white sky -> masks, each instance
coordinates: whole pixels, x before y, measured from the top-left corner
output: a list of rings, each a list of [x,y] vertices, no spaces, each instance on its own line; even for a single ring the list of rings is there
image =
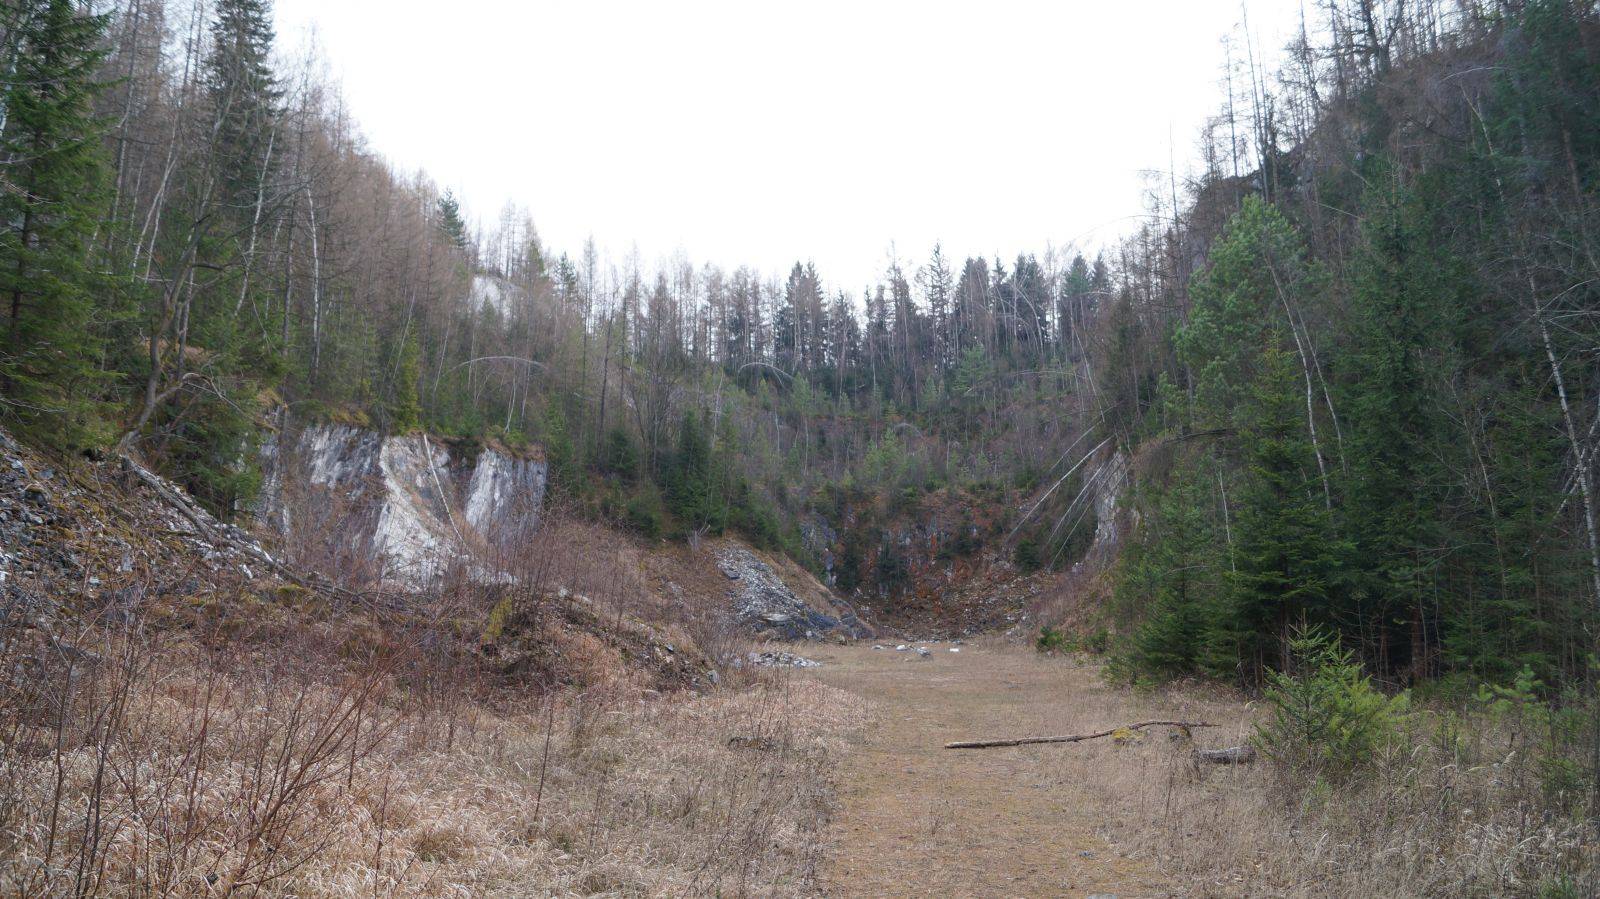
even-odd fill
[[[577,256],[587,235],[617,258],[636,244],[646,265],[681,251],[694,261],[782,274],[798,259],[814,260],[829,288],[857,291],[883,271],[892,244],[913,269],[938,239],[952,256],[1042,251],[1047,244],[1097,247],[1130,228],[1141,209],[1142,171],[1191,166],[1202,120],[1220,106],[1223,38],[1241,19],[1241,0],[1095,0],[1091,2],[838,2],[537,0],[277,0],[281,48],[302,46],[312,29],[372,147],[405,169],[421,168],[460,196],[474,219],[492,225],[508,199],[528,207],[548,247]],[[1257,44],[1274,60],[1300,15],[1300,0],[1245,0]]]

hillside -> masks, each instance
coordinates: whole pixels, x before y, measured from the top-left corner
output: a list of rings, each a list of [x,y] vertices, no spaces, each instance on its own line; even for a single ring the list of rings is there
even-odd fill
[[[1280,55],[1262,45],[1264,0],[1227,8],[1215,111],[1108,226],[1017,244],[1018,221],[1083,224],[1158,109],[1126,106],[1158,67],[1131,45],[1091,84],[1055,84],[1055,72],[1106,49],[1097,16],[1176,23],[1210,4],[1084,7],[1084,24],[1037,59],[1009,58],[1007,33],[1033,47],[1055,10],[785,11],[772,48],[737,33],[773,10],[711,15],[740,53],[707,52],[698,4],[616,16],[617,35],[561,30],[565,6],[514,55],[531,65],[581,51],[557,82],[488,83],[458,65],[467,27],[502,40],[522,6],[472,3],[429,11],[430,45],[397,49],[374,27],[361,45],[430,82],[345,93],[331,73],[361,62],[281,39],[272,0],[5,0],[0,13],[0,893],[22,895],[751,895],[1002,894],[1586,896],[1600,888],[1600,5],[1593,0],[1324,0],[1303,10]],[[627,233],[552,241],[513,199],[496,216],[393,160],[361,131],[358,96],[399,98],[442,153],[465,147],[520,161],[516,184],[585,185],[584,210],[692,232],[698,215],[738,224],[742,258],[646,255]],[[818,263],[823,238],[870,220],[949,229],[967,245],[888,246],[866,272]],[[781,147],[865,148],[835,172],[760,168]],[[631,130],[613,147],[547,112],[574,96]],[[819,212],[809,192],[869,169],[883,189]],[[684,57],[661,66],[608,55],[642,31]],[[512,121],[549,130],[519,147],[493,128]],[[459,117],[487,95],[507,122]],[[1167,100],[1216,73],[1176,72]],[[838,117],[864,97],[879,104],[870,121]],[[1063,163],[1023,171],[1041,146]],[[580,148],[558,172],[541,153]]]

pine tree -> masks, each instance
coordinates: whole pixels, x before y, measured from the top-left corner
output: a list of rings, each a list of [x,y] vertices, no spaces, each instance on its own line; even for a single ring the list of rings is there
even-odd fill
[[[3,85],[4,129],[0,136],[5,185],[0,197],[0,291],[7,308],[5,351],[0,357],[0,411],[51,439],[71,446],[105,438],[96,407],[103,379],[96,366],[101,344],[92,289],[95,283],[87,261],[89,241],[102,206],[106,167],[101,146],[102,129],[90,106],[100,87],[95,74],[103,54],[99,48],[107,19],[80,13],[72,0],[24,0],[18,21],[16,72]]]

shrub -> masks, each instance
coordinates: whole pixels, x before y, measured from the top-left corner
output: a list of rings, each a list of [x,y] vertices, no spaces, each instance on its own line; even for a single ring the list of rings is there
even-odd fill
[[[628,526],[644,537],[653,539],[659,536],[662,528],[663,510],[660,496],[653,491],[643,491],[632,497],[626,505],[626,515]]]
[[[609,431],[602,449],[600,461],[603,472],[618,477],[623,483],[632,484],[637,477],[640,465],[639,453],[627,431],[619,426]]]
[[[1046,625],[1041,630],[1036,640],[1036,648],[1040,653],[1079,652],[1099,655],[1106,652],[1110,643],[1110,632],[1103,627],[1087,634],[1073,634],[1061,629]]]
[[[1025,572],[1035,572],[1041,567],[1042,561],[1040,547],[1036,537],[1028,537],[1018,542],[1013,551],[1013,562],[1021,570]]]
[[[1333,636],[1319,630],[1306,630],[1292,637],[1290,647],[1296,670],[1292,673],[1270,672],[1266,696],[1273,714],[1257,733],[1257,742],[1264,753],[1282,763],[1287,769],[1340,781],[1371,763],[1397,735],[1409,700],[1404,694],[1389,697],[1378,691],[1349,651],[1341,649]]]

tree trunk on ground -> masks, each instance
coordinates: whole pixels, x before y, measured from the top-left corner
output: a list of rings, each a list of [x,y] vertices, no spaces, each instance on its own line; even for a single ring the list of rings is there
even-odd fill
[[[1174,720],[1152,720],[1090,733],[1074,735],[967,741],[962,741],[947,743],[944,748],[949,749],[971,749],[1007,747],[1038,744],[1079,742],[1113,735],[1121,731],[1131,731],[1154,726],[1167,726],[1188,728],[1211,727],[1218,726],[1205,722],[1194,722]]]

